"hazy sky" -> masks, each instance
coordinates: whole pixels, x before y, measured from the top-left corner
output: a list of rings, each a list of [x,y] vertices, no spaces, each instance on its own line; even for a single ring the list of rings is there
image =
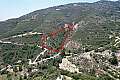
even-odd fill
[[[99,0],[0,0],[0,21],[5,20],[11,18],[16,18],[28,13],[29,13],[36,10],[45,8],[53,6],[65,4],[79,2],[94,2]],[[112,0],[114,1],[116,0]]]

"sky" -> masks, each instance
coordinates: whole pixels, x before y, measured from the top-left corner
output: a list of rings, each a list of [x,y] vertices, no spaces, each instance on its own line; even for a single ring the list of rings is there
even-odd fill
[[[60,5],[71,3],[82,2],[95,2],[99,0],[0,0],[0,21],[2,21],[12,18],[17,18],[23,15],[27,14],[36,10],[37,10],[50,7]],[[116,0],[112,0],[114,1]]]

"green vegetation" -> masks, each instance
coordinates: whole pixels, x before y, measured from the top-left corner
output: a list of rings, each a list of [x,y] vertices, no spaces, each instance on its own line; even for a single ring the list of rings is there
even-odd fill
[[[55,38],[52,38],[50,35],[50,37],[47,41],[47,45],[53,48],[58,49],[63,42],[65,37],[65,32],[59,32],[58,35],[57,34]]]
[[[112,59],[111,57],[109,60],[112,65],[118,65],[118,61],[116,56],[114,52],[112,55]]]
[[[41,35],[36,34],[34,35],[28,35],[26,36],[13,38],[7,39],[4,41],[9,41],[14,43],[18,43],[30,45],[39,45],[40,43],[40,41]]]
[[[102,75],[98,77],[93,76],[85,74],[71,73],[67,71],[61,70],[61,74],[64,75],[68,76],[73,78],[73,80],[115,80],[111,78],[107,75]]]
[[[2,58],[4,62],[5,63],[10,64],[14,64],[12,63],[19,61],[17,60],[27,61],[25,60],[30,59],[34,58],[35,55],[39,54],[39,51],[41,51],[40,48],[39,48],[35,45],[30,45],[32,46],[27,45],[19,46],[11,44],[0,44],[0,46],[1,50],[0,55]]]

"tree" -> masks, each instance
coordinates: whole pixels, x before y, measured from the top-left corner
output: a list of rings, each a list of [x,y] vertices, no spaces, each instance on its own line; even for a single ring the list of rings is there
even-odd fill
[[[25,73],[24,78],[25,79],[27,79],[27,75]]]
[[[118,61],[116,56],[114,52],[112,55],[112,58],[109,59],[109,62],[113,65],[118,65]]]
[[[112,46],[111,49],[112,52],[116,52],[117,48],[114,46]]]
[[[23,80],[21,75],[19,80]]]
[[[9,72],[7,75],[8,80],[12,80],[11,74]]]
[[[18,70],[16,66],[13,68],[13,70],[15,73],[19,71]]]
[[[22,69],[22,65],[19,66],[19,71],[20,71],[24,70]]]

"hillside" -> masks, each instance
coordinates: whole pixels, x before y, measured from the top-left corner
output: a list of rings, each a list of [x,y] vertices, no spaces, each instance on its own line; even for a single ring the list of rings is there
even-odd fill
[[[45,9],[35,11],[26,15],[20,17],[16,19],[10,19],[6,21],[0,22],[0,37],[6,37],[17,34],[33,31],[42,32],[49,32],[59,27],[65,23],[75,22],[80,24],[80,27],[77,33],[74,37],[74,39],[82,43],[82,44],[95,45],[101,44],[102,45],[107,44],[110,42],[108,38],[111,33],[111,31],[115,32],[119,32],[120,18],[120,2],[116,1],[117,2],[105,1],[98,1],[100,2],[90,3],[77,3],[69,4],[58,6],[52,7]],[[82,36],[85,35],[86,37]]]
[[[73,3],[64,5],[56,6],[44,9],[38,10],[22,16],[21,17],[0,22],[0,74],[0,79],[7,80],[59,80],[60,77],[60,80],[68,80],[68,78],[71,80],[115,80],[120,79],[120,64],[119,60],[120,38],[119,33],[120,35],[120,1],[106,1],[102,0],[97,2],[91,3]],[[54,48],[56,50],[58,50],[61,43],[65,48],[60,49],[59,51],[53,51],[45,47],[41,47],[41,42],[42,44],[41,38],[46,37],[45,44],[50,48]],[[63,25],[73,23],[78,24],[76,30],[72,30],[68,27]],[[66,34],[69,34],[70,41],[64,41]],[[75,25],[72,24],[73,29]],[[65,44],[62,44],[62,40],[63,42]]]

